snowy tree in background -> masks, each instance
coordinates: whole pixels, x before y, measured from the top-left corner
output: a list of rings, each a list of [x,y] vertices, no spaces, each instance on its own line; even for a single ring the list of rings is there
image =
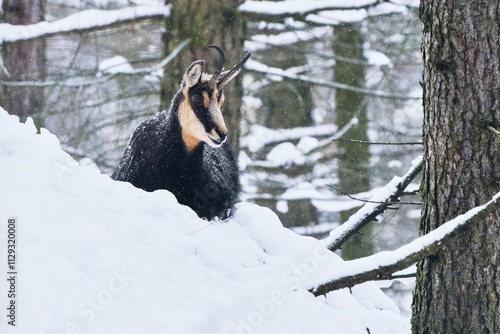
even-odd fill
[[[0,78],[9,76],[9,80],[18,81],[31,81],[35,82],[43,79],[45,72],[45,44],[44,40],[37,40],[26,41],[12,45],[7,45],[0,49],[3,53],[0,57],[3,57],[3,72],[0,68]],[[44,95],[43,88],[39,87],[28,87],[4,86],[0,94],[0,104],[4,106],[13,114],[19,116],[23,122],[29,116],[37,118],[43,107],[44,101]],[[7,22],[14,25],[27,25],[37,23],[44,20],[44,8],[42,0],[21,0],[17,1],[0,1],[0,8],[3,12],[0,22]]]
[[[181,56],[176,58],[164,68],[164,75],[161,83],[160,110],[168,110],[171,100],[179,88],[175,83],[181,78],[185,70],[195,59],[206,59],[209,73],[216,66],[216,60],[213,53],[208,51],[207,45],[217,45],[225,51],[226,61],[226,67],[239,61],[244,53],[243,49],[245,37],[246,22],[243,16],[238,13],[236,9],[240,1],[226,0],[175,0],[168,3],[172,5],[172,14],[166,19],[164,36],[165,48],[167,54],[174,50],[183,40],[190,39],[189,47],[185,49]],[[225,89],[225,102],[223,108],[225,122],[229,130],[228,139],[237,153],[239,149],[241,114],[241,106],[243,93],[242,76],[238,76],[232,81],[231,86]]]

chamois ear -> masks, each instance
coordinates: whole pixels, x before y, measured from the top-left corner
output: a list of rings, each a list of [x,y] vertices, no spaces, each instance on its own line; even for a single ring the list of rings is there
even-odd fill
[[[205,67],[205,61],[203,60],[199,60],[194,62],[188,67],[183,77],[184,84],[189,88],[190,88],[197,84],[200,80]]]

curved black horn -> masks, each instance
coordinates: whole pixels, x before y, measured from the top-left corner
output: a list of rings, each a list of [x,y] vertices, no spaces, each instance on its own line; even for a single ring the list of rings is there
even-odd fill
[[[221,89],[238,74],[245,63],[249,58],[251,54],[250,52],[246,51],[244,56],[243,59],[238,62],[232,69],[228,71],[223,73],[223,74],[218,81],[217,85],[219,90]]]
[[[225,56],[223,50],[219,47],[215,45],[211,45],[207,47],[209,48],[213,48],[217,50],[219,54],[219,62],[215,71],[211,79],[208,84],[209,87],[214,88],[218,78],[222,71],[225,60]]]

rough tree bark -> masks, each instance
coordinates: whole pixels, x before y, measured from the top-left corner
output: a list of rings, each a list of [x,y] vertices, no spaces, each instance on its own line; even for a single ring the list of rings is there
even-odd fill
[[[3,53],[4,64],[10,74],[10,80],[15,81],[38,81],[44,76],[45,70],[45,44],[43,39],[22,42],[4,47]],[[0,96],[0,101],[5,108],[12,114],[19,116],[21,121],[25,121],[27,117],[35,115],[41,110],[43,102],[43,88],[37,87],[10,87],[6,86]],[[3,5],[5,22],[17,25],[24,25],[36,23],[42,21],[44,17],[43,4],[42,0],[18,0],[16,1],[5,1]]]
[[[167,55],[184,40],[191,37],[190,45],[183,50],[181,56],[173,60],[165,69],[165,74],[161,87],[161,110],[167,110],[175,93],[179,88],[181,78],[188,66],[195,60],[202,59],[207,60],[207,72],[213,73],[218,60],[217,52],[207,49],[208,45],[214,44],[220,46],[225,52],[226,56],[225,69],[229,69],[244,57],[243,45],[245,36],[246,24],[241,14],[237,10],[237,6],[243,1],[237,0],[174,0],[167,3],[172,4],[172,14],[167,20],[165,38],[165,46]],[[228,138],[237,152],[239,148],[241,109],[241,101],[243,89],[242,84],[242,75],[238,75],[225,89],[225,103],[223,109],[224,119],[229,130]]]
[[[423,204],[421,233],[425,234],[450,219],[476,206],[487,202],[499,188],[500,170],[500,137],[487,128],[500,126],[500,20],[500,4],[498,0],[459,1],[455,0],[422,0],[420,10],[423,32],[422,46],[424,67],[423,80],[423,95],[424,117],[423,133],[425,149],[422,188]],[[500,208],[496,207],[486,218],[480,219],[462,233],[453,244],[418,264],[417,283],[413,303],[412,333],[500,333],[500,241]]]

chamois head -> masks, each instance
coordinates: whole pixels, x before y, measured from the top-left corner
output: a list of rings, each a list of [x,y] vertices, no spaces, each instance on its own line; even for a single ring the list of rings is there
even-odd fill
[[[213,147],[220,147],[227,137],[227,129],[221,112],[221,108],[224,102],[224,95],[223,88],[230,81],[240,72],[241,68],[250,56],[250,53],[246,53],[243,59],[238,63],[229,71],[222,72],[225,58],[223,50],[216,45],[210,45],[209,48],[213,48],[217,50],[219,54],[219,63],[213,75],[203,73],[205,69],[205,60],[199,60],[192,63],[188,68],[184,74],[181,88],[183,98],[179,106],[178,117],[182,130],[182,138],[188,151],[192,150],[202,141]]]

